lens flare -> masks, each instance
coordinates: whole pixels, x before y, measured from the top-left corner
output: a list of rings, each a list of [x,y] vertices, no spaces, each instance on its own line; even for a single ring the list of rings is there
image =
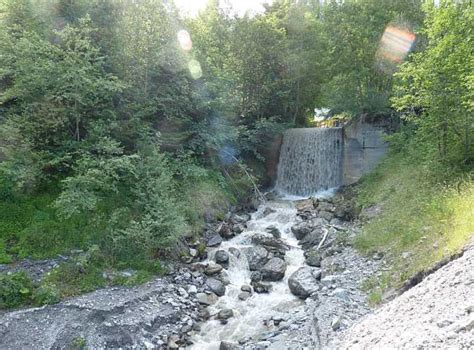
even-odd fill
[[[392,26],[388,26],[385,30],[380,42],[377,54],[378,57],[390,63],[397,64],[402,62],[408,54],[411,49],[414,42],[416,38],[415,34],[411,33],[410,31]]]
[[[194,59],[189,61],[188,66],[189,71],[193,79],[197,80],[198,79],[202,77],[202,71],[200,63],[196,60],[195,61]]]
[[[184,30],[180,30],[177,34],[178,41],[181,47],[184,51],[190,51],[192,48],[192,41],[190,35],[187,30],[182,29]]]

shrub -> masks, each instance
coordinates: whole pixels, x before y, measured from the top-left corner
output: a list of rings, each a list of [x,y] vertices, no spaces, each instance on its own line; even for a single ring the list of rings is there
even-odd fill
[[[29,302],[31,298],[33,290],[33,285],[28,275],[24,272],[17,272],[19,273],[8,274],[4,274],[0,275],[0,309],[11,308],[17,307],[21,305]]]

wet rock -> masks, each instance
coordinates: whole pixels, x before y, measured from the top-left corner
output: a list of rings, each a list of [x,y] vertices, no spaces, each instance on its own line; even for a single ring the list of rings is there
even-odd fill
[[[251,282],[258,282],[262,280],[262,275],[260,271],[256,271],[252,272],[250,276]]]
[[[206,306],[214,304],[217,300],[217,296],[215,294],[211,293],[212,294],[202,293],[197,293],[196,297],[199,303]]]
[[[251,293],[244,291],[245,292],[241,292],[238,294],[238,298],[243,301],[244,301],[251,297]]]
[[[222,242],[222,238],[220,235],[216,234],[212,234],[208,237],[207,242],[207,246],[210,247],[214,247],[219,246]]]
[[[247,247],[243,249],[243,253],[246,255],[250,270],[253,271],[261,269],[268,261],[269,260],[268,255],[268,251],[264,248],[260,246],[257,246],[253,247]]]
[[[271,234],[274,238],[279,239],[281,238],[281,233],[277,227],[273,225],[271,225],[265,229],[265,231]]]
[[[233,310],[231,309],[223,309],[219,311],[217,315],[217,319],[221,320],[221,322],[224,321],[226,321],[234,316]]]
[[[252,243],[263,246],[264,248],[272,250],[273,249],[277,251],[284,252],[288,250],[290,248],[283,241],[275,237],[262,234],[255,234],[252,238]]]
[[[208,280],[207,278],[206,284],[212,292],[213,292],[218,296],[223,296],[225,293],[226,289],[224,285],[221,281],[218,280],[213,278],[209,278]]]
[[[316,248],[312,248],[310,249],[304,253],[306,260],[305,260],[307,265],[314,267],[321,267],[322,256],[320,252]]]
[[[223,269],[223,267],[221,265],[210,262],[205,268],[204,273],[209,276],[214,275],[220,273]]]
[[[229,255],[226,251],[222,250],[218,250],[215,254],[215,259],[216,263],[223,265],[227,265],[229,261]]]
[[[231,254],[237,258],[239,258],[241,253],[240,250],[234,247],[231,247],[228,249],[230,254]]]
[[[258,293],[268,293],[270,292],[272,287],[270,284],[261,282],[252,282],[252,286],[255,292]]]
[[[241,287],[241,291],[252,293],[252,287],[249,285],[242,285]]]
[[[317,228],[319,228],[324,225],[324,220],[321,218],[314,218],[316,219],[306,220],[301,222],[291,227],[291,230],[297,239],[300,240],[304,238],[305,236],[313,231]]]
[[[288,280],[288,284],[291,292],[295,295],[301,298],[306,298],[315,292],[319,291],[319,285],[318,281],[321,276],[321,270],[317,268],[306,267],[302,267],[292,274]]]
[[[245,213],[240,213],[242,214],[234,214],[231,219],[235,224],[244,224],[250,220],[250,215]]]
[[[274,258],[270,259],[264,266],[261,271],[262,273],[263,280],[270,281],[278,281],[284,278],[286,267],[287,267],[285,261],[279,258]]]
[[[226,341],[221,341],[219,348],[219,350],[238,350],[242,349],[242,347],[235,343]]]
[[[326,201],[319,201],[318,204],[318,209],[320,212],[323,211],[330,212],[330,213],[334,212],[335,208],[335,207],[333,204]]]
[[[245,226],[242,224],[234,224],[233,229],[233,230],[235,234],[239,234],[241,233],[245,230]]]
[[[340,329],[341,324],[341,320],[340,317],[335,317],[331,322],[331,328],[335,331],[339,329]]]
[[[264,217],[276,212],[274,209],[268,207],[264,209],[263,213],[263,217]]]

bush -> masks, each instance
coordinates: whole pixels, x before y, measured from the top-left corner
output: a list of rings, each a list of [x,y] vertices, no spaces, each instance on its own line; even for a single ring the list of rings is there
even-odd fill
[[[60,292],[56,286],[51,284],[45,284],[38,287],[34,292],[32,297],[34,304],[40,306],[54,304],[59,302],[61,298],[60,296]]]
[[[17,307],[30,302],[33,290],[33,285],[28,275],[24,272],[17,272],[19,273],[8,274],[4,274],[0,275],[0,309],[11,308]]]

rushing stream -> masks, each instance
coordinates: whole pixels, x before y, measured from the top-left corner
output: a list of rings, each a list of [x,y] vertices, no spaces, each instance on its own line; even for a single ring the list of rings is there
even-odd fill
[[[286,252],[285,259],[287,266],[284,279],[277,282],[272,282],[272,289],[270,293],[253,293],[249,299],[243,301],[238,298],[241,286],[250,284],[250,271],[245,254],[241,253],[238,257],[230,252],[230,261],[227,271],[230,282],[226,289],[226,294],[218,300],[216,304],[210,306],[211,315],[222,309],[233,309],[234,317],[230,318],[225,326],[218,320],[211,320],[204,324],[200,333],[194,340],[193,349],[218,349],[222,340],[237,342],[242,339],[258,335],[267,331],[264,321],[280,315],[284,316],[303,302],[291,293],[288,286],[288,277],[295,271],[304,264],[303,250],[298,246],[298,242],[289,229],[297,222],[296,210],[292,202],[283,200],[268,202],[263,205],[252,215],[252,219],[247,224],[247,230],[241,234],[228,241],[223,242],[219,249],[231,251],[235,248],[240,251],[246,247],[252,246],[251,239],[252,235],[265,233],[265,229],[272,225],[278,228],[281,233],[281,239],[291,248]],[[265,216],[264,212],[267,207],[275,211]]]

